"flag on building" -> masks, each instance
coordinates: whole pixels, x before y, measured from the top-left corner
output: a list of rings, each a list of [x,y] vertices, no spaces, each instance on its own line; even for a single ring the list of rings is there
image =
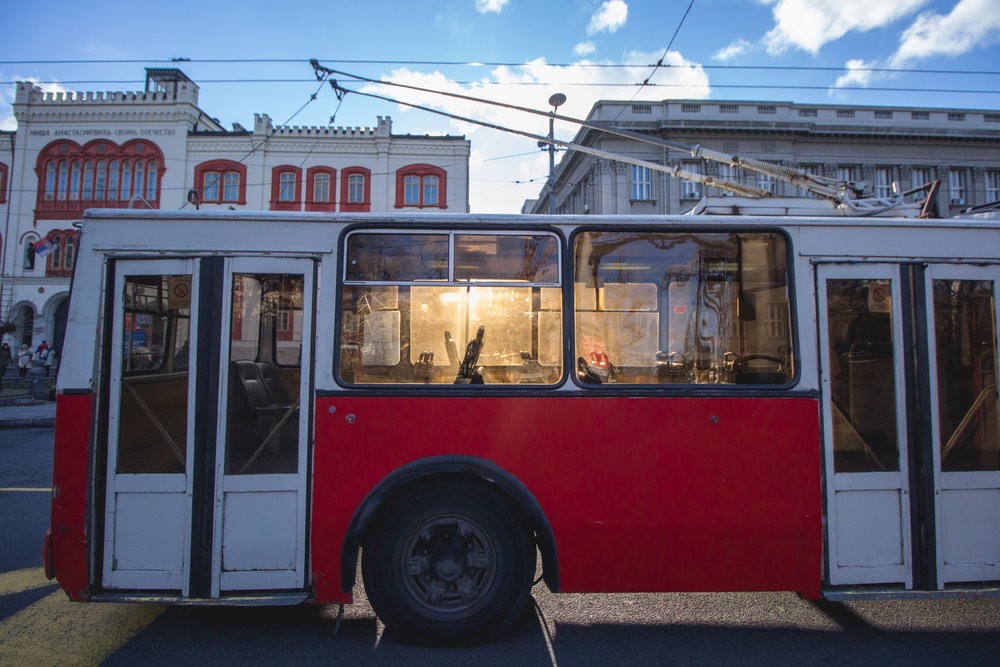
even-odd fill
[[[49,236],[46,236],[45,238],[35,243],[34,248],[36,254],[43,257],[49,255],[56,248]]]

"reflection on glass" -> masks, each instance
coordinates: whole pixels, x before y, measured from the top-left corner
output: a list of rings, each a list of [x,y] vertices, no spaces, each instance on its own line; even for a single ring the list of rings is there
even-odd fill
[[[302,274],[237,274],[233,276],[226,452],[226,474],[258,474],[295,473],[298,468],[299,414],[304,286]]]
[[[188,275],[145,275],[126,277],[123,288],[122,373],[118,431],[117,473],[147,474],[184,473],[187,453],[188,389],[188,352],[190,340],[190,312],[192,277]]]
[[[828,355],[834,441],[834,472],[856,472],[899,471],[899,464],[893,343],[892,336],[892,301],[891,286],[888,281],[856,279],[826,280],[829,348]]]
[[[782,235],[764,233],[702,233],[597,231],[578,234],[574,245],[575,343],[577,377],[584,384],[786,384],[793,378],[786,244]]]
[[[448,236],[443,234],[399,234],[354,234],[348,237],[346,256],[346,280],[351,281],[365,281],[384,282],[395,281],[448,280]]]
[[[345,283],[342,295],[340,377],[350,384],[553,384],[562,377],[562,302],[558,238],[551,234],[439,233],[387,234],[355,233],[347,240]],[[430,279],[444,284],[426,284]]]
[[[988,281],[959,280],[934,280],[933,284],[934,316],[938,386],[938,408],[942,471],[1000,471],[1000,432],[998,420],[997,357],[993,284]]]

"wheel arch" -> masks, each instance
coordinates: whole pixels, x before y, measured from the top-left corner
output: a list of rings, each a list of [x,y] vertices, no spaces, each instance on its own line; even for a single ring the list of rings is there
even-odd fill
[[[347,594],[354,588],[359,550],[367,530],[378,511],[394,498],[417,484],[426,483],[436,478],[473,478],[496,489],[522,514],[536,538],[543,565],[543,580],[551,591],[559,593],[559,574],[555,538],[550,524],[536,498],[522,482],[509,472],[490,460],[465,456],[446,455],[423,459],[404,465],[379,482],[366,496],[354,513],[346,535],[341,555],[341,590]]]

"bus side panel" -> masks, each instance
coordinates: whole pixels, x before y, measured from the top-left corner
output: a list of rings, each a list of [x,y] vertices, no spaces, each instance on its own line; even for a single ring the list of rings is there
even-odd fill
[[[554,530],[563,592],[795,590],[807,597],[818,597],[821,581],[821,480],[818,402],[810,398],[524,397],[409,397],[341,396],[317,400],[312,547],[316,602],[340,601],[340,552],[351,517],[368,492],[400,466],[428,456],[455,454],[490,459],[522,481],[537,498]]]
[[[56,414],[54,460],[50,531],[51,564],[54,569],[58,582],[71,599],[81,601],[89,598],[88,547],[86,534],[88,467],[88,448],[93,397],[89,394],[68,394],[58,393],[56,399]]]

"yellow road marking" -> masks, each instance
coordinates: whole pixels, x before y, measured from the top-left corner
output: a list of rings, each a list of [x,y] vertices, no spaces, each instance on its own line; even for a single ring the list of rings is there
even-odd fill
[[[4,572],[0,573],[0,597],[14,594],[50,585],[55,585],[56,581],[50,581],[45,577],[43,568],[38,567]]]
[[[56,591],[0,623],[0,665],[98,665],[152,622],[167,608],[163,605],[143,604],[79,603],[70,602],[62,591]]]

